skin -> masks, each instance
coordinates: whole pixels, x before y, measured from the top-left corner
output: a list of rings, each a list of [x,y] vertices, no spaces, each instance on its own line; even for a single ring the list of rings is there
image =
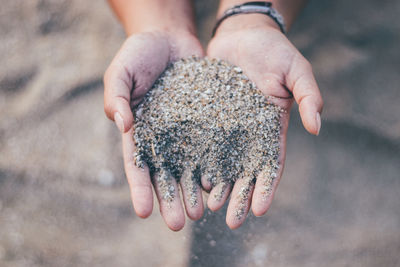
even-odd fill
[[[125,171],[130,188],[132,201],[136,214],[143,219],[151,215],[153,207],[153,187],[158,199],[162,217],[169,228],[175,231],[182,229],[185,223],[184,210],[179,195],[170,203],[165,202],[160,196],[156,179],[151,179],[148,168],[143,171],[135,166],[133,158],[135,147],[132,136],[134,130],[132,126],[134,119],[131,109],[136,106],[168,64],[181,58],[196,55],[200,57],[204,56],[204,52],[195,34],[195,28],[193,22],[193,13],[189,2],[182,0],[174,0],[166,2],[161,0],[146,1],[142,0],[115,0],[109,2],[125,29],[128,37],[106,71],[104,77],[104,107],[106,115],[115,122],[122,134],[123,155]],[[186,212],[189,218],[196,220],[202,216],[204,210],[200,187],[199,184],[199,204],[192,209],[187,200],[187,189],[181,186],[186,207]],[[178,192],[178,185],[174,183],[175,192]]]
[[[133,115],[131,109],[135,107],[169,63],[190,55],[205,56],[196,35],[190,1],[182,0],[165,1],[159,0],[148,1],[144,0],[110,0],[110,4],[126,30],[128,37],[106,71],[104,78],[104,107],[107,116],[116,123],[122,134],[124,162],[125,170],[131,193],[132,202],[136,213],[139,217],[146,218],[151,214],[153,206],[153,185],[160,205],[160,210],[165,222],[171,230],[177,231],[183,228],[185,221],[184,210],[179,195],[169,204],[159,196],[156,180],[151,178],[147,167],[144,171],[135,166],[133,158],[135,147],[132,137],[133,133]],[[323,102],[309,63],[280,31],[276,23],[265,15],[255,14],[246,14],[229,18],[222,23],[207,49],[207,57],[223,59],[242,68],[246,75],[254,82],[264,95],[274,97],[272,101],[289,111],[294,101],[298,102],[301,119],[306,130],[312,134],[318,135],[321,125],[320,114],[322,110]],[[250,192],[246,203],[245,214],[251,209],[256,216],[264,215],[269,207],[283,171],[283,164],[285,159],[286,137],[289,120],[289,113],[282,115],[280,168],[270,196],[265,198],[262,193],[262,183],[267,177],[258,177],[255,185],[250,185]],[[204,179],[200,180],[204,190],[211,192],[206,205],[213,211],[220,209],[231,194],[226,219],[227,225],[233,229],[237,228],[245,221],[245,216],[238,220],[235,213],[239,205],[238,193],[245,180],[240,178],[232,187],[228,187],[221,201],[217,201],[213,196],[213,192],[219,185],[214,188]],[[272,0],[274,7],[283,15],[288,26],[292,24],[296,15],[303,5],[304,1]],[[198,206],[190,207],[186,188],[181,184],[182,196],[188,217],[194,220],[201,218],[204,210],[200,189]],[[220,2],[219,15],[228,8],[243,1],[228,0]],[[179,185],[174,183],[176,191]]]

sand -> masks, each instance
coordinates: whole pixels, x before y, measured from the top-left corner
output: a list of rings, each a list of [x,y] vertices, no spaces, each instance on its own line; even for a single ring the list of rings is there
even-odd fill
[[[191,57],[171,64],[156,82],[143,101],[135,111],[136,120],[134,137],[137,148],[135,157],[137,166],[143,167],[146,163],[160,188],[162,198],[170,203],[177,194],[171,182],[173,178],[179,180],[189,188],[190,203],[193,207],[198,203],[196,189],[203,174],[213,187],[223,184],[214,197],[221,199],[228,185],[234,183],[238,178],[247,180],[239,194],[242,203],[237,212],[238,217],[242,216],[251,187],[262,170],[265,178],[264,188],[265,196],[269,195],[279,164],[278,160],[280,151],[279,145],[281,108],[271,103],[244,74],[241,69],[221,60]]]

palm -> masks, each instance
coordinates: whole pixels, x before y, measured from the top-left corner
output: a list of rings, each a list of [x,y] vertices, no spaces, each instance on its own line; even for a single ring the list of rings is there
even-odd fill
[[[208,47],[208,56],[224,59],[242,68],[250,79],[254,82],[265,95],[286,99],[288,100],[280,102],[287,110],[292,102],[291,94],[285,87],[285,79],[290,72],[294,61],[297,56],[301,56],[297,50],[288,40],[283,34],[273,29],[255,29],[253,30],[243,30],[234,32],[227,34],[220,38],[214,38],[210,43]]]

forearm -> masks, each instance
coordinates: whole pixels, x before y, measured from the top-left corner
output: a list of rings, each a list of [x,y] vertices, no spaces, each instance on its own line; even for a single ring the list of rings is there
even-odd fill
[[[293,23],[296,17],[301,10],[306,4],[307,0],[271,0],[272,6],[275,9],[283,16],[287,29],[289,29]],[[246,26],[249,24],[256,25],[264,24],[268,24],[273,26],[277,26],[275,22],[267,16],[260,14],[248,14],[246,15],[234,16],[226,20],[232,21],[231,27],[237,27],[241,25]],[[246,0],[221,0],[218,12],[218,17],[220,17],[224,11],[233,6],[247,2]],[[226,27],[230,27],[230,25],[226,25]],[[231,24],[230,22],[225,24]],[[224,23],[220,25],[222,27]]]
[[[129,35],[140,32],[151,31],[187,32],[194,34],[195,32],[194,17],[191,0],[108,0],[115,13],[123,25],[127,35]]]

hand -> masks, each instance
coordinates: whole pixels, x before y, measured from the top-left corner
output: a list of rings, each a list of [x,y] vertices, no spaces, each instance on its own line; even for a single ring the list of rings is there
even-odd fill
[[[209,57],[223,59],[242,68],[244,72],[256,85],[263,94],[271,98],[273,102],[288,111],[292,105],[294,97],[299,106],[300,115],[305,129],[312,134],[318,135],[321,125],[320,114],[322,110],[323,102],[309,63],[282,33],[274,22],[264,15],[254,14],[256,15],[242,15],[229,18],[222,23],[215,36],[209,44],[207,53]],[[272,192],[267,198],[263,194],[262,186],[267,177],[258,176],[256,184],[246,183],[246,179],[238,179],[233,187],[226,217],[226,221],[229,227],[233,229],[239,227],[244,221],[251,205],[254,215],[259,216],[265,214],[269,207],[282,174],[285,158],[286,136],[289,120],[289,112],[283,114],[281,121],[280,154],[279,160],[280,164],[277,176],[273,181]],[[239,218],[235,214],[240,206],[238,193],[243,186],[248,187],[248,196],[244,210],[245,214]],[[229,191],[220,202],[215,198],[212,190],[208,202],[209,208],[215,211],[222,207],[228,196]],[[202,186],[207,190],[212,186],[202,179]]]
[[[133,138],[133,115],[132,110],[140,101],[169,63],[181,58],[194,55],[203,56],[203,52],[200,43],[192,34],[181,32],[174,33],[168,32],[149,32],[132,35],[127,39],[106,71],[104,78],[104,107],[106,115],[115,122],[122,134],[123,153],[125,170],[129,185],[134,208],[138,216],[145,218],[151,214],[153,206],[153,195],[151,185],[152,184],[148,168],[142,170],[135,165],[133,156],[135,149]],[[182,204],[178,196],[169,204],[160,197],[157,189],[159,185],[153,184],[160,204],[160,211],[168,227],[175,231],[179,230],[184,226],[185,220]],[[203,206],[200,192],[199,205],[191,207],[187,198],[186,190],[182,186],[187,215],[193,219],[199,219],[203,213]],[[177,193],[178,191],[176,182],[174,186]]]

